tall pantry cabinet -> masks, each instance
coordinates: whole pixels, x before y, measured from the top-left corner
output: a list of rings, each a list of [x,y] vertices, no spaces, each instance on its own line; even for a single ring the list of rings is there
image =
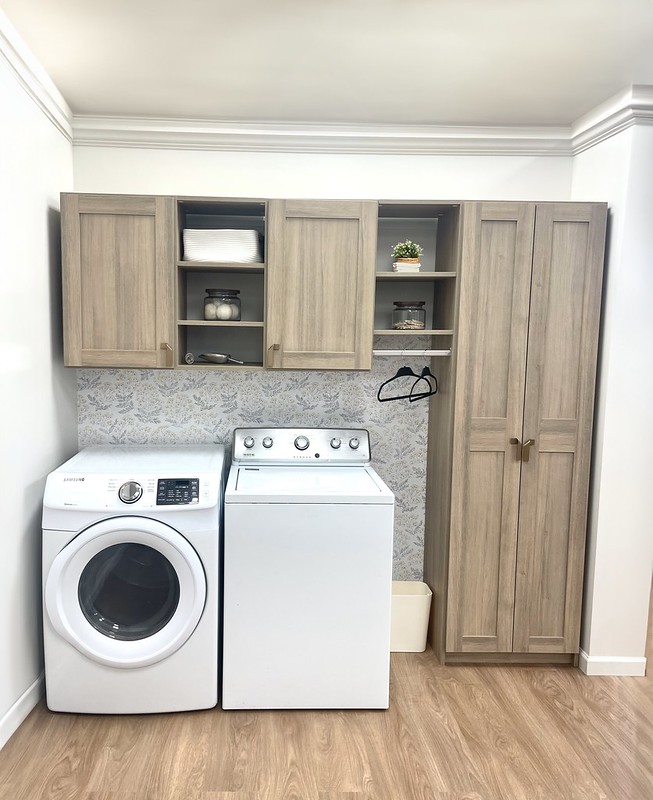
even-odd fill
[[[604,204],[464,203],[459,292],[457,351],[451,390],[440,407],[433,403],[432,431],[429,468],[452,478],[428,483],[425,579],[435,588],[438,603],[430,624],[433,648],[446,662],[482,660],[572,660],[578,651],[594,393],[607,208]]]

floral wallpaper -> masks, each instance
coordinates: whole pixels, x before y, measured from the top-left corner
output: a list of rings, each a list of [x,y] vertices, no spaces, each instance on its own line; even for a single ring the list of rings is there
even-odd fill
[[[428,359],[406,360],[395,357],[376,357],[370,372],[212,370],[204,367],[173,371],[159,370],[79,369],[78,377],[79,447],[97,444],[139,444],[230,443],[233,428],[247,426],[362,427],[369,430],[372,447],[372,465],[395,494],[394,579],[419,581],[422,577],[428,409],[428,399],[412,403],[407,400],[381,403],[376,399],[379,386],[405,364],[420,372]]]

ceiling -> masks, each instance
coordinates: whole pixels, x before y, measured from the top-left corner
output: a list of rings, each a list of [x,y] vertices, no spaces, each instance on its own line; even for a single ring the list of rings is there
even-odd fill
[[[0,0],[1,8],[45,68],[75,114],[232,121],[438,125],[568,125],[629,84],[653,84],[653,0],[385,0],[240,0],[183,0]]]

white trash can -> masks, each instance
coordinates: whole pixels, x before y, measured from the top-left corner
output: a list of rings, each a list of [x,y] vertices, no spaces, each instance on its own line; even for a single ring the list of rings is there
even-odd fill
[[[425,651],[432,594],[428,585],[420,581],[392,581],[391,629],[390,650],[394,652],[421,652]]]

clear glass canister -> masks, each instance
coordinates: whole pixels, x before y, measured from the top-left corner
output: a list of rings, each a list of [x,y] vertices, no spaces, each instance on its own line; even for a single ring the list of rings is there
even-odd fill
[[[394,308],[392,314],[392,325],[394,330],[421,330],[425,329],[425,316],[424,301],[394,301]]]
[[[204,319],[214,321],[237,321],[241,319],[241,301],[239,297],[240,290],[230,289],[206,289],[206,296],[204,299]]]

